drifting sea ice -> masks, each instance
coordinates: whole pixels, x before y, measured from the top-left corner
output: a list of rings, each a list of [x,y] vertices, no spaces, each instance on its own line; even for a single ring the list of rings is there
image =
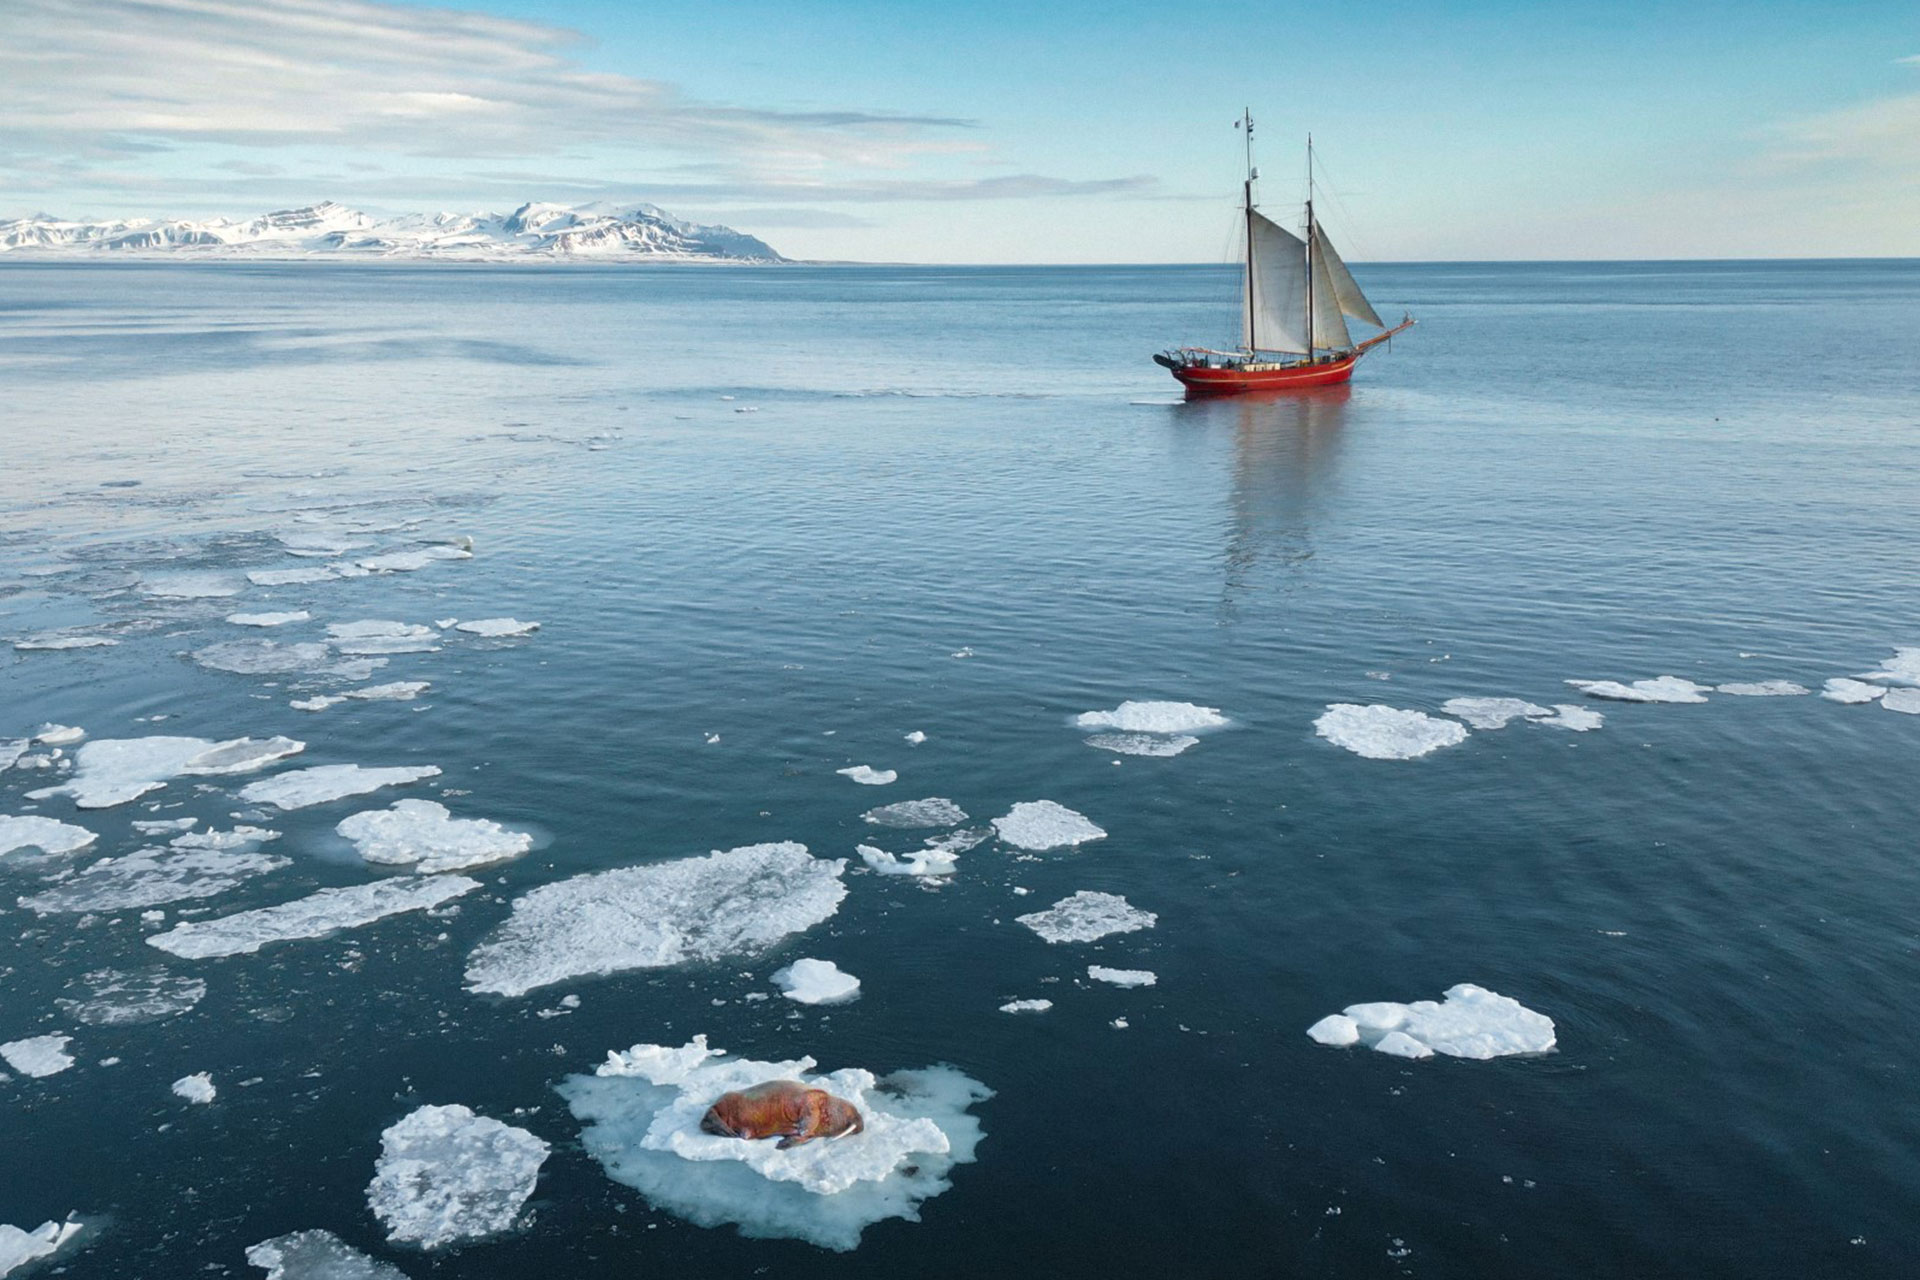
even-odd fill
[[[213,1084],[210,1072],[202,1072],[188,1075],[174,1081],[171,1086],[171,1093],[192,1104],[206,1105],[212,1103],[217,1095],[217,1087]]]
[[[1887,691],[1881,700],[1881,704],[1886,710],[1910,714],[1920,714],[1920,688],[1894,688]]]
[[[481,887],[478,881],[455,875],[421,877],[396,877],[348,887],[323,889],[295,901],[206,920],[182,922],[166,932],[146,936],[147,944],[186,959],[207,959],[254,952],[271,943],[321,937],[338,930],[357,927],[394,915],[434,907]]]
[[[366,1194],[369,1207],[388,1230],[388,1240],[429,1249],[509,1231],[533,1192],[550,1144],[527,1131],[475,1113],[464,1105],[422,1106],[382,1132],[382,1152]]]
[[[1602,713],[1574,704],[1554,704],[1553,710],[1558,714],[1533,722],[1545,726],[1579,732],[1597,730],[1603,726],[1604,718]]]
[[[284,868],[291,860],[279,856],[211,850],[142,850],[125,855],[100,859],[78,873],[37,894],[19,897],[18,904],[40,915],[119,911],[216,896],[226,892],[248,879]]]
[[[293,699],[289,704],[293,709],[311,712],[322,711],[350,700],[375,701],[410,701],[432,686],[428,681],[397,681],[359,689],[353,689],[337,695],[320,695],[305,699]]]
[[[883,875],[919,876],[926,877],[952,875],[957,867],[957,851],[932,849],[902,857],[875,847],[863,844],[856,846],[856,851],[869,868]]]
[[[1105,838],[1107,833],[1082,815],[1051,800],[1015,803],[1007,814],[991,821],[1001,841],[1031,851],[1045,851]]]
[[[1864,674],[1861,678],[1909,686],[1920,686],[1920,647],[1900,647],[1895,650],[1894,657],[1885,663],[1882,669]]]
[[[1023,924],[1050,944],[1066,942],[1089,942],[1109,935],[1151,929],[1157,921],[1157,914],[1133,908],[1122,896],[1102,892],[1083,890],[1061,900],[1046,910],[1015,917],[1018,923]]]
[[[411,766],[364,768],[358,764],[321,766],[286,772],[248,785],[239,792],[240,800],[251,803],[271,803],[283,810],[293,810],[374,791],[389,785],[402,785],[440,775],[441,769],[436,766]]]
[[[372,572],[408,572],[420,570],[437,561],[471,559],[471,549],[452,545],[438,544],[415,550],[391,552],[357,561],[358,568]]]
[[[1353,1005],[1314,1024],[1307,1033],[1319,1043],[1339,1046],[1361,1043],[1389,1055],[1418,1058],[1439,1054],[1481,1060],[1516,1054],[1545,1053],[1556,1046],[1553,1020],[1509,998],[1473,984],[1458,984],[1446,990],[1444,1002],[1418,1001],[1409,1004],[1378,1002]]]
[[[1126,970],[1106,967],[1098,965],[1090,965],[1087,971],[1090,978],[1113,985],[1125,988],[1152,986],[1157,983],[1157,976],[1153,971],[1139,970]]]
[[[95,833],[82,827],[37,815],[10,816],[0,815],[0,854],[27,847],[36,847],[48,854],[65,854],[84,848],[96,839]]]
[[[292,1233],[267,1240],[246,1248],[245,1256],[251,1265],[268,1271],[265,1280],[407,1280],[405,1274],[389,1264],[374,1259],[347,1245],[330,1232],[315,1229]]]
[[[858,978],[841,970],[833,962],[810,958],[798,960],[772,974],[772,981],[779,986],[784,997],[795,1002],[812,1005],[841,1003],[857,998],[861,984]]]
[[[369,810],[351,815],[336,825],[336,832],[354,843],[364,861],[384,865],[415,864],[414,870],[429,874],[460,870],[520,856],[532,847],[532,835],[509,830],[488,819],[454,819],[444,805],[431,801],[404,798],[385,810]]]
[[[30,739],[0,739],[0,772],[13,767],[32,745]]]
[[[1042,1013],[1053,1009],[1053,1003],[1050,999],[1038,998],[1036,999],[1015,999],[999,1006],[999,1011],[1008,1014]]]
[[[271,640],[246,639],[223,641],[192,651],[192,659],[203,668],[239,674],[277,674],[322,671],[334,658],[327,644],[315,642],[283,644]]]
[[[610,1055],[593,1076],[571,1076],[557,1088],[583,1125],[582,1143],[613,1179],[640,1191],[650,1204],[703,1227],[734,1224],[748,1238],[797,1238],[838,1252],[856,1249],[864,1228],[889,1217],[918,1222],[920,1203],[947,1190],[952,1166],[973,1161],[983,1131],[968,1109],[993,1095],[990,1089],[950,1067],[900,1072],[880,1080],[856,1067],[816,1076],[812,1058],[775,1062],[731,1059],[707,1047],[703,1034],[679,1049],[643,1043]],[[701,1133],[698,1122],[717,1095],[774,1079],[793,1079],[846,1100],[862,1112],[864,1132],[778,1150],[775,1141],[726,1138]]]
[[[338,578],[342,576],[331,566],[315,566],[280,570],[255,570],[246,573],[251,584],[268,587],[309,584]]]
[[[466,975],[468,990],[512,996],[572,978],[757,953],[834,915],[847,891],[841,879],[846,860],[816,859],[800,843],[786,842],[747,846],[696,857],[577,876],[533,889],[515,901],[510,916],[470,954]]]
[[[1741,682],[1722,684],[1715,687],[1715,691],[1734,696],[1763,697],[1803,696],[1812,692],[1804,686],[1782,679],[1775,679],[1757,682]]]
[[[1533,720],[1546,719],[1553,716],[1553,710],[1521,699],[1506,697],[1458,697],[1448,699],[1440,708],[1444,713],[1462,720],[1476,730],[1498,730],[1515,718]]]
[[[1161,736],[1143,733],[1100,733],[1084,738],[1084,745],[1118,754],[1145,757],[1167,758],[1179,755],[1199,743],[1199,739],[1190,735]]]
[[[229,831],[210,830],[179,835],[169,841],[169,847],[223,850],[229,850],[279,839],[281,832],[248,825],[238,825]]]
[[[76,1059],[64,1050],[72,1038],[65,1035],[49,1034],[0,1043],[0,1060],[4,1060],[12,1069],[28,1077],[41,1078],[57,1074],[72,1067]]]
[[[1087,712],[1077,716],[1075,726],[1086,729],[1109,729],[1135,733],[1184,734],[1199,730],[1223,727],[1231,722],[1216,709],[1183,702],[1163,701],[1125,701],[1112,710]]]
[[[121,641],[114,638],[86,635],[41,635],[18,638],[14,643],[14,648],[19,651],[59,651],[88,648],[117,646]]]
[[[77,808],[92,809],[119,806],[162,786],[172,778],[185,775],[227,775],[248,772],[305,750],[305,743],[282,737],[261,740],[243,738],[217,743],[200,738],[159,736],[127,740],[103,739],[88,743],[77,749],[75,774],[63,785],[30,794],[34,799],[64,794],[72,796]]]
[[[215,573],[178,573],[141,578],[140,588],[145,594],[162,598],[192,599],[229,597],[239,594],[242,588],[227,575]]]
[[[1680,677],[1662,676],[1657,678],[1637,680],[1628,685],[1615,681],[1594,681],[1571,679],[1564,682],[1593,698],[1635,702],[1687,704],[1707,702],[1705,694],[1712,691],[1712,686],[1702,685]]]
[[[208,989],[204,980],[175,975],[158,965],[129,972],[111,969],[94,970],[67,984],[70,990],[77,983],[85,993],[84,999],[58,998],[54,1003],[68,1015],[83,1024],[105,1026],[139,1025],[161,1021],[189,1011],[203,999]]]
[[[236,613],[228,615],[224,620],[230,624],[264,628],[273,627],[310,620],[312,615],[306,610],[251,613]]]
[[[183,832],[191,829],[199,823],[196,817],[182,817],[184,818],[161,820],[134,820],[131,825],[136,832],[146,835]]]
[[[891,828],[906,829],[948,827],[967,821],[968,815],[950,799],[932,797],[926,799],[900,802],[879,807],[866,811],[861,817],[868,823]]]
[[[540,627],[541,623],[524,621],[509,617],[502,617],[458,622],[454,629],[487,638],[515,637],[529,634]]]
[[[1400,709],[1382,705],[1341,704],[1331,704],[1315,722],[1316,733],[1338,746],[1369,759],[1410,760],[1467,740],[1468,728],[1454,721],[1439,719],[1418,711]]]
[[[77,727],[49,723],[41,726],[35,733],[33,741],[42,744],[56,746],[64,746],[79,742],[87,736],[85,730]]]
[[[1849,678],[1837,677],[1825,681],[1821,697],[1836,702],[1850,704],[1864,703],[1884,696],[1887,691],[1884,687]]]
[[[59,1223],[49,1221],[30,1231],[0,1222],[0,1279],[27,1263],[51,1256],[76,1236],[83,1229],[81,1224],[70,1219]]]
[[[892,770],[876,770],[869,766],[862,764],[834,771],[862,785],[885,785],[893,783],[897,778],[897,772]]]

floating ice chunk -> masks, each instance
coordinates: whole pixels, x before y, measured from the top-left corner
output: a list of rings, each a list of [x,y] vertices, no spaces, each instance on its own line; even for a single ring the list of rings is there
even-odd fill
[[[274,627],[311,620],[312,614],[306,610],[290,611],[249,613],[236,613],[228,615],[225,620],[230,624],[262,628]]]
[[[289,702],[290,708],[310,712],[316,712],[325,710],[348,700],[344,695],[317,695],[306,699],[294,699]]]
[[[0,772],[12,767],[21,759],[31,745],[30,739],[0,739]]]
[[[583,875],[539,887],[516,899],[510,917],[472,952],[465,975],[469,990],[512,996],[573,978],[757,953],[834,915],[847,890],[841,880],[846,860],[813,859],[802,844],[787,842],[748,846],[697,857]]]
[[[403,785],[441,774],[438,766],[412,766],[368,768],[350,764],[321,766],[286,772],[250,784],[239,793],[240,800],[251,803],[271,803],[283,810],[293,810],[373,791],[389,785]]]
[[[211,830],[180,835],[168,841],[171,847],[222,850],[234,849],[278,839],[282,833],[277,831],[248,825],[238,825],[229,831]]]
[[[1657,678],[1638,680],[1628,684],[1612,681],[1566,680],[1567,684],[1594,698],[1635,702],[1660,703],[1703,703],[1707,701],[1705,694],[1712,691],[1712,686],[1702,685],[1679,677],[1663,676]]]
[[[1574,704],[1554,704],[1555,715],[1534,722],[1544,726],[1579,732],[1596,730],[1602,727],[1604,720],[1602,713]]]
[[[968,815],[950,799],[932,797],[926,799],[900,802],[871,809],[862,815],[863,820],[871,824],[902,829],[949,827],[967,821]]]
[[[1341,1014],[1325,1016],[1308,1028],[1307,1035],[1318,1043],[1338,1047],[1351,1046],[1360,1040],[1359,1026],[1354,1019]]]
[[[1920,714],[1920,688],[1903,688],[1888,689],[1881,700],[1881,704],[1886,710],[1912,714]]]
[[[1114,934],[1138,931],[1153,927],[1157,920],[1157,914],[1133,908],[1122,896],[1102,892],[1082,890],[1061,900],[1047,910],[1016,917],[1017,922],[1023,924],[1049,943],[1086,942]]]
[[[357,561],[358,568],[373,572],[408,572],[420,570],[437,561],[472,559],[472,551],[461,547],[441,544],[408,551],[391,552]]]
[[[1409,760],[1467,740],[1468,728],[1454,721],[1439,719],[1418,711],[1400,709],[1378,704],[1366,705],[1333,703],[1315,722],[1316,733],[1336,745],[1368,759]]]
[[[919,745],[923,743],[927,740],[927,735],[922,731],[915,730],[904,735],[904,740],[913,745]]]
[[[63,746],[78,742],[86,737],[85,730],[77,727],[54,724],[44,724],[35,732],[34,741],[46,745]]]
[[[1039,1013],[1049,1011],[1054,1005],[1050,999],[1039,998],[1037,999],[1017,999],[999,1006],[999,1011],[1007,1014]]]
[[[194,817],[162,820],[134,820],[131,825],[136,832],[149,835],[188,831],[198,824],[198,819]]]
[[[242,589],[235,581],[223,574],[213,573],[182,573],[143,577],[140,583],[141,591],[154,597],[188,599],[229,597],[239,594]]]
[[[77,807],[87,809],[111,807],[128,802],[165,785],[170,778],[190,774],[221,774],[247,771],[303,750],[304,744],[283,737],[265,740],[238,739],[217,743],[201,738],[163,736],[135,739],[106,739],[89,742],[77,750],[75,776],[44,794],[66,794],[73,797]]]
[[[161,1021],[189,1011],[203,999],[208,989],[203,980],[170,974],[163,966],[154,966],[132,971],[106,969],[91,971],[75,981],[85,993],[84,999],[58,998],[55,1004],[77,1021],[90,1025],[113,1026],[137,1025]]]
[[[897,778],[897,772],[892,770],[879,771],[863,764],[837,770],[837,773],[863,785],[884,785],[893,783]]]
[[[594,1076],[570,1076],[558,1089],[584,1125],[583,1145],[614,1179],[639,1190],[653,1206],[704,1227],[732,1223],[749,1238],[795,1238],[838,1251],[854,1250],[865,1227],[892,1216],[917,1222],[919,1204],[949,1188],[948,1176],[954,1164],[972,1161],[982,1130],[968,1108],[993,1095],[985,1086],[949,1067],[900,1073],[877,1081],[870,1072],[853,1067],[817,1076],[811,1057],[778,1063],[724,1058],[699,1036],[682,1048],[643,1044],[610,1056]],[[863,1115],[864,1132],[778,1150],[777,1142],[718,1137],[700,1132],[699,1121],[716,1096],[773,1079],[791,1079],[829,1092],[853,1104]]]
[[[335,832],[353,842],[366,862],[385,865],[415,864],[415,870],[428,874],[460,870],[520,856],[532,847],[533,837],[528,833],[511,831],[488,819],[453,819],[445,806],[433,801],[402,799],[385,810],[370,810],[352,815],[338,823]]]
[[[323,1230],[307,1230],[273,1238],[249,1247],[245,1255],[249,1263],[268,1272],[264,1280],[408,1280],[403,1272],[350,1247],[333,1234]]]
[[[429,1249],[509,1231],[533,1192],[550,1144],[527,1131],[475,1113],[465,1105],[422,1106],[382,1132],[382,1152],[366,1194],[370,1209],[388,1230],[388,1239]]]
[[[274,674],[316,671],[333,660],[328,645],[315,642],[284,644],[267,640],[249,639],[217,642],[192,652],[192,659],[204,668],[240,674]]]
[[[1861,678],[1908,686],[1920,686],[1920,647],[1901,647],[1896,649],[1894,657],[1885,664],[1882,669],[1864,674]]]
[[[1797,683],[1781,679],[1775,679],[1757,682],[1741,682],[1722,684],[1715,687],[1716,691],[1727,695],[1757,697],[1802,696],[1809,694],[1810,690]]]
[[[365,640],[336,642],[334,647],[341,655],[385,655],[440,652],[441,646],[428,639],[402,638],[376,638]]]
[[[308,584],[337,578],[341,575],[331,566],[312,566],[298,568],[274,570],[254,570],[246,573],[250,582],[259,586],[279,586]]]
[[[1129,1028],[1130,1024],[1126,1018],[1119,1017],[1114,1019],[1109,1023],[1110,1027],[1116,1030],[1124,1030]]]
[[[481,887],[478,881],[454,875],[418,877],[396,877],[348,887],[324,889],[292,902],[202,921],[184,922],[165,932],[146,936],[147,944],[187,959],[206,959],[253,952],[273,942],[321,937],[337,930],[357,927],[397,914],[434,907]]]
[[[460,631],[490,638],[524,636],[540,628],[540,623],[519,620],[511,617],[501,617],[460,622],[454,628]]]
[[[1087,971],[1090,978],[1113,985],[1125,988],[1152,986],[1157,984],[1157,974],[1151,971],[1118,969],[1097,965],[1090,965]]]
[[[327,628],[330,638],[336,640],[414,639],[428,638],[436,634],[430,627],[390,620],[369,619],[350,622],[329,624]]]
[[[127,910],[220,895],[250,878],[289,866],[288,858],[257,853],[237,853],[212,850],[143,850],[127,855],[100,859],[75,875],[57,883],[39,893],[18,898],[19,905],[42,915]]]
[[[1435,1053],[1482,1060],[1501,1056],[1547,1052],[1556,1046],[1553,1020],[1523,1006],[1517,1001],[1473,984],[1458,984],[1446,990],[1444,1002],[1374,1002],[1347,1006],[1343,1016],[1353,1024],[1354,1038],[1345,1040],[1345,1027],[1331,1016],[1315,1024],[1307,1033],[1323,1044],[1364,1043],[1380,1052],[1419,1059]]]
[[[297,556],[324,557],[338,556],[354,550],[363,549],[373,544],[363,539],[358,539],[338,533],[321,530],[293,530],[275,535],[289,553]]]
[[[1506,697],[1457,697],[1446,700],[1441,709],[1444,713],[1464,721],[1474,729],[1495,730],[1502,728],[1513,719],[1544,719],[1553,716],[1553,710],[1521,699]]]
[[[1076,718],[1075,725],[1087,729],[1110,729],[1138,733],[1181,734],[1222,727],[1231,722],[1216,709],[1183,702],[1165,701],[1125,701],[1112,710],[1085,712]]]
[[[874,847],[863,844],[856,846],[856,851],[868,867],[881,874],[909,876],[943,876],[952,874],[957,868],[957,853],[949,850],[931,850],[902,857]]]
[[[30,1231],[0,1222],[0,1277],[4,1277],[27,1263],[53,1255],[82,1230],[82,1224],[69,1218],[65,1223],[49,1221]]]
[[[957,854],[969,850],[993,837],[993,832],[990,827],[958,830],[922,839],[924,844],[931,852],[939,854]]]
[[[1837,677],[1826,680],[1821,696],[1827,700],[1851,704],[1868,702],[1884,696],[1887,691],[1884,687],[1849,678]]]
[[[1020,848],[1035,851],[1045,851],[1105,838],[1107,833],[1082,815],[1051,800],[1015,803],[1008,814],[992,820],[992,824],[1002,841]]]
[[[773,973],[772,980],[787,999],[804,1004],[828,1004],[845,1002],[857,997],[861,984],[858,978],[839,969],[833,962],[808,958],[799,960]]]
[[[86,847],[96,839],[95,833],[82,827],[37,815],[11,816],[0,815],[0,855],[23,847],[36,847],[49,854],[64,854]]]
[[[1084,741],[1087,746],[1119,754],[1146,757],[1171,757],[1179,755],[1199,743],[1199,739],[1190,735],[1163,736],[1143,733],[1103,733],[1089,736]]]
[[[4,1060],[13,1070],[25,1076],[37,1078],[50,1076],[65,1071],[74,1065],[76,1059],[64,1050],[71,1040],[69,1035],[48,1034],[0,1043],[0,1060]]]
[[[217,1087],[213,1084],[210,1072],[201,1072],[188,1075],[174,1081],[171,1086],[171,1092],[190,1103],[203,1105],[212,1103],[217,1095]]]
[[[41,635],[18,638],[14,643],[14,649],[21,651],[59,651],[88,648],[116,646],[121,642],[117,639],[103,636],[66,634],[62,635]]]
[[[429,681],[397,681],[350,691],[346,695],[350,699],[375,701],[393,701],[412,700],[431,686]]]
[[[216,744],[188,759],[182,772],[189,775],[202,776],[227,776],[254,771],[266,765],[304,751],[305,743],[284,737],[277,736],[269,739],[239,738]],[[84,749],[81,755],[82,768],[88,763]]]

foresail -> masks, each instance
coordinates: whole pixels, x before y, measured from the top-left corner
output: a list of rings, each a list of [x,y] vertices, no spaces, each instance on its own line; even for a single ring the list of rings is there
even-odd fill
[[[1386,326],[1357,284],[1340,256],[1330,243],[1321,228],[1317,225],[1313,228],[1316,260],[1325,264],[1333,296],[1338,300],[1340,309],[1345,315],[1380,328]]]
[[[1312,260],[1313,284],[1312,305],[1313,317],[1313,346],[1319,349],[1345,349],[1351,341],[1327,258],[1324,254],[1316,252]],[[1315,227],[1315,240],[1324,245],[1324,239]]]
[[[1306,244],[1298,237],[1256,212],[1249,217],[1252,263],[1249,279],[1243,283],[1242,346],[1269,351],[1306,352]]]

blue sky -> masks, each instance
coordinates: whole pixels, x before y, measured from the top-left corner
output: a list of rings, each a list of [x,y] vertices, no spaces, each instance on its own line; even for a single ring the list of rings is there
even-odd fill
[[[1139,3],[967,4],[714,0],[706,5],[482,0],[433,6],[381,0],[4,0],[0,23],[0,217],[43,209],[68,216],[242,214],[329,198],[377,211],[508,208],[524,200],[650,200],[684,217],[731,223],[796,256],[899,261],[1215,261],[1229,250],[1240,162],[1232,119],[1253,107],[1264,204],[1283,220],[1300,202],[1301,140],[1312,130],[1329,190],[1321,210],[1352,259],[1920,255],[1920,9],[1911,4],[1433,4],[1178,6]]]

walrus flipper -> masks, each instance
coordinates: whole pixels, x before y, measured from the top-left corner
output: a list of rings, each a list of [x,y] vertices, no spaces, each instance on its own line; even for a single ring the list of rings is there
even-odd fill
[[[782,1138],[777,1144],[776,1150],[785,1150],[812,1141],[816,1135],[812,1134],[805,1134],[797,1131]]]

